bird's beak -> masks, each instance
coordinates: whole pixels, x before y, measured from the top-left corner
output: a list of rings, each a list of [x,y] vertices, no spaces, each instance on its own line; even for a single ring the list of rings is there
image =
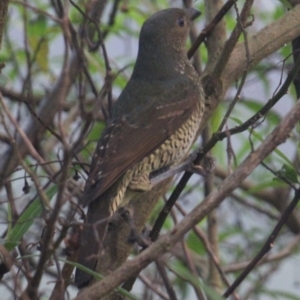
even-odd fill
[[[201,12],[198,10],[194,8],[191,7],[187,9],[186,10],[190,20],[192,21],[194,20],[201,15]]]

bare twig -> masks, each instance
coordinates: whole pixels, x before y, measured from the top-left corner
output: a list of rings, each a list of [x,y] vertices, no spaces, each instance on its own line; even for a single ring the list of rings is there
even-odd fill
[[[0,48],[1,50],[2,34],[3,36],[4,26],[5,22],[7,13],[9,0],[2,0],[0,4]]]
[[[201,32],[195,42],[190,49],[189,49],[187,54],[188,58],[191,58],[204,40],[210,35],[212,31],[215,27],[223,18],[226,14],[229,11],[236,1],[237,0],[228,0],[217,14],[213,19]]]
[[[70,154],[67,149],[65,149],[64,156],[64,160],[62,168],[62,174],[60,180],[60,184],[55,204],[50,216],[48,220],[47,219],[47,224],[43,239],[43,246],[38,264],[35,273],[32,278],[32,279],[27,286],[25,293],[32,299],[37,299],[38,288],[40,284],[44,270],[45,264],[55,249],[52,246],[53,234],[55,229],[55,225],[59,215],[62,206],[64,202],[64,194],[67,182],[68,174],[68,169],[70,164],[71,158]]]
[[[223,296],[227,298],[239,285],[252,270],[255,266],[268,251],[273,248],[274,242],[281,229],[286,222],[287,218],[289,217],[291,213],[297,205],[300,199],[300,189],[299,189],[295,191],[295,194],[294,198],[282,215],[282,216],[276,225],[274,229],[265,243],[262,248],[259,252],[234,282],[227,290],[224,294]]]
[[[226,43],[225,44],[221,55],[212,73],[212,77],[221,77],[230,56],[242,32],[244,32],[244,28],[246,25],[247,18],[250,12],[250,10],[254,1],[255,0],[247,0],[245,3],[240,16],[238,14],[237,19],[237,24],[230,37]],[[249,66],[250,62],[249,51],[246,44],[247,61]]]
[[[149,288],[160,297],[165,300],[170,300],[170,298],[162,291],[155,286],[152,281],[147,278],[147,277],[142,274],[139,274],[139,279]]]
[[[119,4],[121,0],[114,0],[110,14],[108,22],[107,26],[108,25],[110,28],[113,24],[114,26],[116,16],[117,14]],[[103,32],[103,39],[105,39],[105,38],[109,32],[109,29],[105,29]]]
[[[223,270],[220,265],[219,259],[215,254],[210,242],[204,232],[197,226],[196,225],[193,229],[193,230],[195,234],[202,242],[209,256],[209,257],[218,271],[222,280],[228,288],[230,285],[230,283],[226,276],[224,271]],[[179,204],[175,204],[177,208],[183,216],[186,216],[187,214]],[[233,296],[236,300],[240,299],[238,295],[235,292]]]
[[[191,258],[190,254],[187,248],[187,246],[184,240],[181,241],[181,242],[183,250],[187,263],[187,265],[191,273],[196,278],[198,277],[195,265]],[[194,290],[198,300],[202,300],[206,299],[206,298],[203,292],[199,286],[193,285]]]
[[[298,247],[300,240],[300,235],[297,235],[291,242],[284,246],[284,248],[280,251],[274,254],[271,254],[262,258],[257,264],[256,266],[259,266],[270,262],[277,261],[290,256],[291,253]],[[238,272],[245,269],[245,268],[249,265],[250,261],[243,261],[245,262],[241,262],[233,263],[223,267],[224,272],[227,273]]]
[[[177,297],[172,285],[169,279],[162,260],[161,259],[157,259],[159,260],[156,260],[156,265],[159,273],[164,283],[164,285],[166,289],[170,299],[175,300],[177,300]]]
[[[271,212],[271,210],[266,209],[257,205],[253,203],[251,203],[246,200],[241,196],[236,194],[232,194],[231,197],[236,201],[242,205],[243,205],[252,209],[262,214],[267,216],[272,219],[277,220],[279,219],[279,215]]]
[[[48,13],[47,11],[43,10],[31,5],[30,4],[15,0],[12,0],[11,3],[14,4],[21,5],[33,11],[39,15],[43,15],[47,17],[53,21],[59,23],[62,21],[58,18]]]

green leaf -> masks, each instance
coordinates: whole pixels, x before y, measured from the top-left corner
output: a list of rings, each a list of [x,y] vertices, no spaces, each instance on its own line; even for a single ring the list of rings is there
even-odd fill
[[[5,87],[9,81],[8,77],[1,73],[0,74],[0,85],[1,87]]]
[[[84,271],[89,274],[93,276],[97,279],[99,280],[103,279],[104,276],[78,263],[62,259],[58,259],[63,262],[71,265]],[[124,296],[129,299],[136,300],[140,300],[126,290],[119,287],[115,289],[118,293]]]
[[[288,0],[279,0],[283,5],[284,7],[289,9],[293,9],[292,5],[291,4]]]
[[[196,253],[198,254],[205,255],[205,249],[203,244],[200,240],[195,234],[193,231],[188,235],[187,240],[187,244],[189,248],[190,249]]]
[[[35,57],[36,61],[41,68],[44,72],[48,70],[48,59],[49,49],[48,40],[43,37],[42,38],[38,38],[34,36],[29,36],[28,39],[30,45],[34,53],[35,52],[36,53]]]
[[[230,117],[230,119],[231,119],[239,125],[243,124],[243,122],[239,119],[235,117]]]
[[[283,154],[283,152],[278,149],[275,149],[274,152],[280,157],[288,164],[291,166],[293,166],[292,162],[291,162],[285,154]]]
[[[37,37],[41,37],[45,35],[47,31],[47,21],[46,17],[42,15],[38,15],[38,17],[37,18],[30,21],[28,25],[28,33]]]
[[[40,41],[39,50],[36,56],[36,60],[40,67],[41,67],[42,71],[46,72],[48,69],[48,62],[49,47],[48,40],[46,39],[41,39]]]
[[[283,152],[276,148],[274,151],[274,153],[275,153],[281,158],[289,165],[292,167],[293,167],[293,164],[289,159]],[[251,133],[251,137],[255,137],[258,140],[262,142],[266,139],[264,138],[263,138],[261,134],[254,130],[252,130]],[[231,117],[231,119],[240,125],[241,125],[241,120],[237,119],[238,118]],[[250,129],[247,130],[250,132]]]
[[[213,132],[217,132],[219,126],[224,114],[224,109],[221,104],[220,106],[217,107],[212,116],[210,120],[211,127],[211,131]]]
[[[278,178],[277,177],[273,177],[271,182],[268,176],[265,180],[267,181],[265,182],[258,183],[250,189],[249,190],[250,193],[254,193],[260,191],[261,191],[268,188],[275,188],[284,187],[285,185],[282,180],[278,180]]]
[[[45,17],[41,15],[39,17],[32,21],[28,23],[28,42],[34,54],[35,52],[35,57],[36,61],[43,71],[47,71],[48,69],[48,61],[49,47],[48,40],[46,36],[47,30],[47,21]]]
[[[277,148],[274,150],[274,154],[275,153],[281,158],[288,164],[289,164],[292,168],[293,164],[285,154]],[[264,139],[258,132],[253,130],[252,133],[253,136],[257,139],[262,142],[264,141]]]
[[[279,172],[280,175],[286,178],[293,183],[299,183],[297,170],[292,166],[290,165],[284,164]]]
[[[238,102],[240,103],[240,105],[244,106],[252,111],[253,113],[257,113],[263,106],[264,105],[260,102],[256,100],[252,99],[247,99],[243,101]],[[281,118],[279,114],[278,113],[271,110],[267,113],[267,120],[273,124],[277,124],[280,122]]]
[[[224,298],[217,293],[213,288],[205,284],[201,281],[200,281],[198,277],[194,276],[188,269],[183,266],[176,264],[178,265],[174,265],[168,264],[168,268],[169,268],[186,280],[193,284],[193,286],[195,286],[205,291],[206,295],[212,300],[224,300]]]
[[[8,231],[7,238],[6,236],[4,247],[9,251],[13,250],[18,244],[25,233],[26,233],[33,223],[35,218],[39,217],[41,214],[43,210],[42,200],[38,198],[38,199],[34,200],[21,215],[12,229]],[[57,191],[57,186],[52,186],[45,192],[48,197],[50,201],[56,193]]]
[[[91,141],[98,140],[99,138],[100,135],[101,137],[102,132],[105,127],[105,122],[98,122],[96,123],[95,123],[93,127],[88,136],[88,140]]]
[[[281,300],[285,299],[294,300],[300,300],[300,297],[298,295],[291,293],[287,291],[275,290],[269,290],[262,288],[261,290],[261,294],[264,294],[272,297],[272,299],[277,299]]]

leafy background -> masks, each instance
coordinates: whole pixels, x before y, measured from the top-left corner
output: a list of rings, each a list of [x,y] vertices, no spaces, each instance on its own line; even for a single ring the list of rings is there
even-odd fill
[[[51,1],[33,0],[29,2],[10,1],[0,56],[0,61],[6,64],[0,75],[0,85],[7,105],[21,126],[25,127],[30,114],[26,102],[36,109],[44,96],[50,93],[58,80],[66,55],[72,55],[72,46],[66,54],[66,44],[71,43],[71,37],[63,34],[62,24],[58,20]],[[267,199],[275,194],[286,200],[290,193],[289,186],[264,167],[260,165],[247,180],[249,186],[235,191],[216,211],[218,247],[220,262],[231,282],[241,270],[236,264],[250,260],[260,248],[275,225],[280,213]],[[40,204],[41,200],[36,194],[36,186],[29,176],[24,179],[24,169],[20,166],[10,179],[13,201],[8,201],[8,191],[4,187],[1,192],[0,220],[3,243],[9,251],[19,244],[18,263],[13,272],[6,275],[0,284],[0,289],[8,300],[26,286],[26,277],[20,272],[21,256],[28,257],[22,262],[31,265],[27,268],[33,271],[40,253],[35,246],[39,243],[42,230],[45,225],[43,214],[47,213],[48,203]],[[110,1],[104,11],[101,26],[110,63],[114,76],[112,94],[114,101],[130,77],[137,52],[139,31],[145,19],[156,11],[172,6],[182,6],[181,1],[124,1],[119,2],[119,8],[112,24],[110,14],[116,1]],[[280,253],[292,245],[292,250],[281,258],[264,264],[253,271],[238,291],[242,299],[300,299],[299,276],[300,256],[296,241],[299,240],[299,226],[297,222],[284,228],[276,241],[272,253]],[[289,43],[264,60],[254,69],[249,72],[239,100],[225,126],[231,128],[245,121],[259,110],[274,93],[291,68],[293,61],[291,55],[292,49]],[[74,82],[63,104],[62,112],[53,119],[56,130],[60,119],[70,145],[76,141],[87,120],[85,115],[98,109],[93,125],[84,138],[84,146],[78,152],[81,161],[89,162],[94,148],[105,122],[99,104],[88,81],[81,73],[81,77]],[[230,155],[231,162],[226,149],[228,141],[218,142],[211,152],[216,164],[215,176],[213,182],[215,186],[251,152],[250,138],[255,148],[269,134],[297,99],[293,86],[288,94],[270,111],[264,121],[251,132],[247,131],[229,138],[235,155]],[[264,161],[275,172],[282,174],[295,184],[299,183],[299,173],[296,164],[299,154],[299,137],[300,129],[299,124],[289,139]],[[167,271],[180,299],[197,299],[190,283],[193,278],[182,257],[182,251],[175,248],[172,256],[166,260]],[[254,3],[252,11],[254,22],[247,30],[247,34],[252,34],[282,16],[288,8],[285,2],[267,0]],[[106,70],[101,50],[92,53],[84,46],[83,53],[90,78],[99,93],[105,82]],[[214,284],[206,280],[209,269],[206,250],[201,240],[192,232],[186,236],[187,248],[192,251],[197,269],[203,277],[204,287]],[[64,147],[48,130],[39,146],[45,160],[51,163],[52,172],[60,170]],[[187,212],[204,199],[203,180],[194,175],[178,203]],[[132,293],[140,299],[161,299],[143,283],[144,276],[159,286],[161,281],[154,267],[150,266],[143,272]],[[241,82],[236,82],[228,92],[224,101],[215,111],[209,122],[209,135],[216,131]],[[50,175],[42,168],[37,168],[34,158],[28,157],[23,161],[36,175],[50,200],[59,189],[51,184]],[[53,260],[45,271],[40,289],[43,299],[48,299],[52,289],[57,267]],[[78,30],[83,21],[83,17],[75,6],[66,1],[64,5],[73,27]],[[15,137],[15,128],[3,116],[10,126],[6,128],[0,124],[0,155],[8,148],[5,141],[6,129]],[[183,217],[175,208],[163,228],[163,232],[170,230],[175,222]],[[228,36],[236,25],[236,13],[232,10],[225,17]],[[69,176],[79,173],[78,185],[83,185],[85,176],[79,165],[73,164],[70,169]],[[161,198],[149,220],[149,228],[165,202]],[[205,66],[208,56],[205,45],[200,46],[201,64]],[[70,210],[70,202],[65,204],[60,214],[61,218],[66,219]],[[63,241],[56,251],[58,258],[65,259]],[[204,16],[196,24],[198,32],[205,26]],[[204,12],[205,8],[202,2],[196,1],[193,6]],[[202,230],[207,231],[207,219],[198,224]],[[76,289],[71,286],[68,290],[71,296],[76,294]],[[85,1],[78,1],[77,5],[84,9]],[[199,137],[195,148],[202,143],[203,137]],[[56,227],[59,233],[62,229],[62,225],[58,222]],[[244,1],[238,1],[237,6],[241,8]],[[18,217],[18,225],[12,225]],[[37,218],[42,211],[42,217]],[[81,106],[83,102],[84,114]]]

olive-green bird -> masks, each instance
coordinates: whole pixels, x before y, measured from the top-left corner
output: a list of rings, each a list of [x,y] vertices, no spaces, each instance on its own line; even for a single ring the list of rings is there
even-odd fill
[[[150,190],[152,186],[149,176],[155,171],[166,170],[180,164],[190,149],[197,133],[204,110],[204,94],[198,75],[187,57],[185,46],[192,20],[199,16],[200,12],[192,8],[186,9],[172,8],[157,12],[153,15],[143,24],[140,35],[138,57],[131,78],[115,104],[110,118],[95,151],[92,161],[90,171],[83,195],[83,207],[88,206],[87,224],[96,224],[92,227],[86,224],[80,238],[79,263],[91,269],[95,268],[100,241],[104,238],[109,217],[119,208],[125,205],[130,201],[128,190],[142,192]],[[77,268],[75,279],[77,286],[82,287],[88,284],[91,276]]]

